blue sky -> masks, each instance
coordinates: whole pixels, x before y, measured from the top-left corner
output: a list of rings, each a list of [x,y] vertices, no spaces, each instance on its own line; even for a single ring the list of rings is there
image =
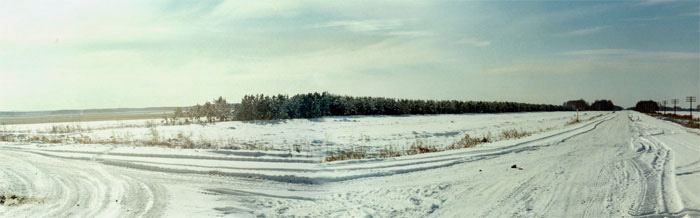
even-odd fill
[[[659,0],[644,1],[285,1],[117,1],[104,2],[75,0],[43,2],[23,1],[2,1],[0,8],[0,110],[39,110],[194,105],[221,95],[235,102],[246,94],[290,94],[327,91],[340,94],[405,98],[505,101],[558,104],[570,99],[610,99],[616,104],[628,107],[640,100],[662,100],[700,94],[700,2]]]

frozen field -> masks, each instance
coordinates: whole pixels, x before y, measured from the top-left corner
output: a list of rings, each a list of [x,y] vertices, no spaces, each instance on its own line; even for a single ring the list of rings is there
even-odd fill
[[[631,111],[613,113],[589,112],[580,115],[583,122],[566,126],[576,112],[445,115],[427,116],[332,117],[322,119],[254,122],[231,122],[203,125],[145,127],[147,120],[90,122],[69,125],[78,126],[81,131],[68,133],[51,133],[52,124],[6,125],[0,131],[20,138],[41,135],[66,139],[65,143],[0,142],[0,192],[8,196],[0,208],[0,217],[282,217],[292,216],[337,217],[609,217],[700,216],[700,132]],[[471,148],[383,159],[373,158],[358,160],[322,162],[327,152],[362,147],[375,154],[388,146],[405,147],[419,139],[438,147],[448,146],[467,134],[478,137],[510,130],[532,131],[532,135],[521,139],[498,140]],[[154,129],[159,140],[189,137],[197,149],[184,149],[134,145],[154,139]],[[71,139],[84,137],[97,141],[118,141],[114,144],[76,144]]]
[[[676,111],[676,114],[679,115],[689,115],[692,113],[689,111]],[[666,111],[658,111],[658,113],[674,114],[673,110],[668,110]],[[692,111],[693,118],[694,117],[699,117],[700,115],[697,111]]]
[[[327,152],[360,147],[366,148],[371,152],[390,146],[404,148],[419,139],[436,146],[446,146],[457,141],[466,134],[476,137],[491,135],[495,136],[503,131],[512,129],[535,132],[543,132],[562,128],[576,116],[576,112],[551,112],[549,113],[519,113],[483,114],[404,116],[374,116],[332,117],[308,120],[302,119],[275,121],[231,122],[170,126],[163,126],[159,120],[106,121],[74,123],[56,123],[13,125],[0,126],[0,132],[10,133],[20,138],[28,138],[40,136],[61,140],[70,143],[86,137],[91,141],[122,145],[137,144],[154,141],[154,131],[157,142],[170,142],[177,147],[184,138],[190,141],[191,147],[202,148],[225,148],[254,150],[300,151],[323,155]],[[579,119],[584,120],[604,113],[600,112],[580,112]],[[70,127],[70,132],[52,132],[52,127]],[[157,126],[148,128],[149,124]]]

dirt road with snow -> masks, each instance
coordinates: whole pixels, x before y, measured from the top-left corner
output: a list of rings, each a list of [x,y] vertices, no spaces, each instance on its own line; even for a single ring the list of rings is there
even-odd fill
[[[34,145],[0,144],[0,191],[17,197],[0,205],[0,217],[224,217],[259,216],[366,217],[611,217],[700,216],[700,132],[634,112],[626,111],[606,115],[590,121],[520,139],[495,142],[476,148],[383,159],[374,159],[321,163],[321,157],[288,155],[272,152],[237,152],[178,150],[158,150],[97,145],[88,149],[60,149]]]

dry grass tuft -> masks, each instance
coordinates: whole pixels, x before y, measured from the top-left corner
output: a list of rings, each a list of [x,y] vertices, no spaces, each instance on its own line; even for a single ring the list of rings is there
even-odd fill
[[[357,151],[345,151],[329,152],[325,159],[328,162],[353,159],[376,158],[388,158],[436,152],[466,148],[471,148],[476,147],[481,144],[504,140],[517,139],[527,137],[534,134],[554,130],[554,126],[549,128],[540,128],[532,131],[512,129],[504,130],[494,136],[490,131],[480,137],[473,137],[469,134],[465,134],[462,138],[446,147],[440,147],[430,144],[427,140],[418,138],[408,146],[408,148],[401,149],[395,144],[390,144],[374,155],[368,155],[366,150],[362,150],[358,156]]]
[[[331,152],[326,156],[325,161],[328,162],[343,160],[358,159],[365,159],[367,156],[367,150],[361,146],[357,149],[353,148],[349,151],[339,151],[335,152],[335,153]]]
[[[533,134],[534,132],[527,131],[523,130],[512,129],[508,130],[504,130],[501,134],[502,139],[517,139],[529,136]]]
[[[469,134],[465,134],[465,136],[463,137],[458,141],[449,146],[448,149],[453,150],[453,149],[470,148],[475,147],[479,144],[484,143],[484,140],[488,141],[489,140],[485,137],[481,138],[472,138]]]
[[[406,155],[412,155],[426,153],[430,153],[440,151],[437,147],[433,145],[429,145],[425,140],[417,138],[411,145],[407,151],[406,150]]]

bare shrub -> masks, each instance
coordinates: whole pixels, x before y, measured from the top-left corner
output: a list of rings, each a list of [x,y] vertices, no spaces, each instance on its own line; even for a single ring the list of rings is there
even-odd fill
[[[39,132],[43,132],[57,134],[71,133],[82,132],[89,129],[84,129],[80,124],[66,125],[61,125],[55,124],[57,125],[52,125],[51,127],[44,131],[37,131]]]
[[[417,138],[416,139],[413,143],[412,142],[409,148],[406,152],[407,155],[411,155],[418,154],[436,152],[440,150],[437,147],[433,145],[429,145],[426,140]]]
[[[382,158],[397,157],[402,156],[402,154],[400,150],[398,150],[397,146],[393,144],[391,144],[387,146],[377,155],[377,157]]]
[[[76,139],[77,142],[81,144],[93,144],[93,140],[88,136],[85,136],[83,135],[77,138]]]
[[[148,128],[154,128],[158,126],[159,125],[155,122],[151,120],[149,120],[145,122],[145,127]]]
[[[524,130],[511,129],[509,130],[505,130],[501,132],[501,135],[502,139],[516,139],[525,137],[529,136],[533,134],[533,132],[526,131]]]
[[[340,160],[361,159],[365,159],[367,156],[367,150],[362,146],[358,146],[360,147],[356,149],[354,146],[350,151],[340,151],[340,150],[334,153],[333,152],[329,152],[325,159],[326,162],[338,161]]]
[[[477,146],[477,145],[482,143],[483,140],[478,138],[472,138],[469,134],[465,134],[465,136],[463,137],[458,141],[449,146],[448,149],[454,149],[469,148]]]
[[[195,143],[192,139],[192,134],[185,134],[184,132],[180,131],[175,138],[168,138],[166,144],[170,145],[179,146],[182,148],[194,148],[196,144]]]
[[[582,122],[578,119],[574,119],[572,120],[567,122],[566,125],[571,125],[576,124]]]
[[[202,134],[200,133],[199,137],[199,141],[197,142],[198,146],[198,147],[207,148],[212,148],[214,144]]]
[[[174,145],[170,143],[168,143],[168,141],[163,140],[159,132],[155,127],[156,126],[152,126],[149,130],[150,131],[151,139],[145,142],[146,145],[153,145],[151,146],[158,145],[167,146],[172,148]]]
[[[700,129],[700,122],[697,121],[697,119],[693,119],[695,120],[689,120],[686,124],[682,125],[689,128],[695,128]]]
[[[0,141],[11,142],[11,141],[15,141],[16,137],[12,134],[0,134]]]

